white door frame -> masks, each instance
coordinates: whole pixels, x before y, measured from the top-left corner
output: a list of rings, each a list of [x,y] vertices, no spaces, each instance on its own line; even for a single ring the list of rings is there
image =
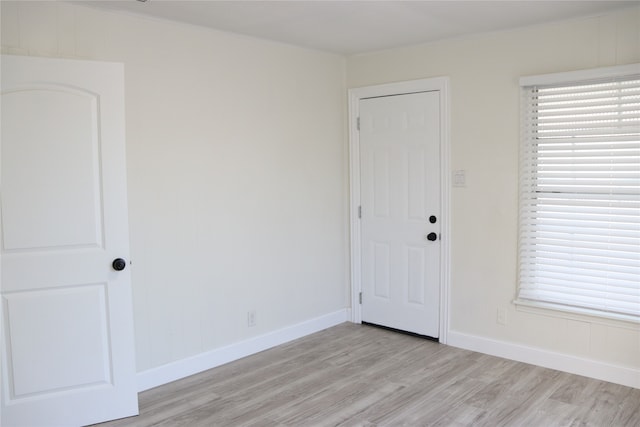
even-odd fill
[[[440,123],[441,201],[441,221],[440,311],[439,342],[447,343],[447,333],[449,326],[450,251],[450,167],[449,163],[450,153],[449,118],[449,77],[438,77],[432,78],[362,87],[349,90],[349,138],[350,160],[350,207],[351,291],[351,321],[355,323],[362,323],[362,313],[360,301],[360,293],[362,289],[361,276],[361,222],[359,216],[359,206],[361,206],[361,197],[360,144],[358,128],[359,106],[360,100],[366,98],[404,94],[429,91],[440,91]]]

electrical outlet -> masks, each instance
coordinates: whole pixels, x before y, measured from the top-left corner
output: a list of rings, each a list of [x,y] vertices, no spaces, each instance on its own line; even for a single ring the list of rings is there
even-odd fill
[[[254,310],[252,310],[247,313],[247,323],[248,327],[252,327],[256,326],[256,311]]]
[[[500,325],[506,325],[507,321],[507,313],[505,308],[498,308],[497,313],[497,323]]]

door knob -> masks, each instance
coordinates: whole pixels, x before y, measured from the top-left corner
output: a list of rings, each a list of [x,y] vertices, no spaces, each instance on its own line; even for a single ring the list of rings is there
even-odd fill
[[[438,236],[437,235],[435,232],[430,232],[426,237],[427,240],[432,241],[436,241]]]
[[[113,270],[120,271],[124,270],[126,266],[126,262],[125,260],[121,258],[116,258],[112,263]]]

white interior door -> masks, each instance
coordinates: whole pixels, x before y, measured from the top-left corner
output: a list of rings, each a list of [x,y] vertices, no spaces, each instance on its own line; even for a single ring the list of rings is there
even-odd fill
[[[25,57],[3,56],[1,64],[1,233],[1,251],[2,393],[1,426],[39,426],[82,425],[138,414],[135,377],[130,274],[128,263],[118,272],[113,259],[129,260],[124,130],[124,93],[123,66],[119,64]]]
[[[362,321],[437,338],[439,333],[440,279],[440,108],[439,91],[417,93],[361,99],[359,104],[360,120],[360,140],[362,271]]]

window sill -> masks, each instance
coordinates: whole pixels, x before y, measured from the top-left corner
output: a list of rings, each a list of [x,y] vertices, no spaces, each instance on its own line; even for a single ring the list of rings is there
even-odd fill
[[[567,319],[601,324],[609,326],[622,327],[637,330],[640,325],[640,318],[630,315],[603,312],[595,310],[572,307],[551,303],[516,299],[512,302],[516,305],[516,310],[518,311]]]

